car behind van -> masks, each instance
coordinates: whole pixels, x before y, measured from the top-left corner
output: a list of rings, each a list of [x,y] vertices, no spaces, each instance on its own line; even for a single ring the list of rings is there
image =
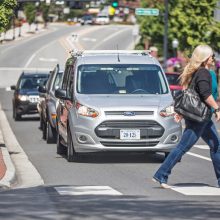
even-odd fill
[[[146,51],[84,51],[75,53],[67,60],[62,84],[61,88],[55,91],[55,96],[60,99],[57,109],[57,128],[58,133],[57,144],[57,152],[61,154],[66,146],[67,148],[67,161],[73,161],[78,158],[79,153],[87,152],[108,151],[139,151],[144,152],[148,151],[163,152],[167,155],[176,145],[180,139],[181,135],[181,124],[174,122],[172,109],[171,105],[173,100],[166,77],[158,61]]]

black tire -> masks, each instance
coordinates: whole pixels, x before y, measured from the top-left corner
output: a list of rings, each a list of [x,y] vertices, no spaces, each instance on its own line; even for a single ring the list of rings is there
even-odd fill
[[[13,117],[15,121],[17,121],[21,120],[21,115],[17,113],[17,111],[15,107],[13,107]]]
[[[40,114],[40,125],[39,127],[42,131],[43,129],[43,123],[42,114]]]
[[[66,154],[67,149],[66,148],[61,142],[61,139],[58,128],[58,124],[57,127],[57,154],[63,155],[61,154]]]
[[[46,123],[46,140],[48,144],[52,143],[56,143],[56,137],[57,133],[56,135],[56,130],[53,128],[49,122],[48,120]]]
[[[170,152],[164,152],[165,156],[164,160],[165,159],[168,157],[168,156]]]
[[[46,135],[47,131],[47,126],[46,122],[42,120],[42,137],[45,141],[46,139],[46,137],[47,133]]]
[[[68,162],[73,162],[77,160],[78,154],[75,152],[72,139],[71,132],[69,128],[67,130],[67,158]]]

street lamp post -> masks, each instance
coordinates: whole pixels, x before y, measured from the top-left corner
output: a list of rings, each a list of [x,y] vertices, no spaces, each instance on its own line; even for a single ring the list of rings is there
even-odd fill
[[[173,39],[172,44],[174,55],[174,57],[177,57],[178,56],[177,51],[177,50],[179,43],[178,39],[174,38],[176,39]]]
[[[167,56],[167,52],[168,36],[168,0],[164,0],[165,7],[164,20],[164,32],[163,47],[163,65],[165,69],[166,67]]]

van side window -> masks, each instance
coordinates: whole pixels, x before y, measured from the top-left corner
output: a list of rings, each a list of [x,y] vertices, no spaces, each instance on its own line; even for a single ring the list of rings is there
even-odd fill
[[[74,82],[74,66],[71,65],[69,68],[68,73],[69,78],[68,76],[67,90],[67,97],[73,98],[73,94]]]

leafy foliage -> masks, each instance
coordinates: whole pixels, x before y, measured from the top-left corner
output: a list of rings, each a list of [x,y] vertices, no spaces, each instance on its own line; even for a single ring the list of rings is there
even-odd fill
[[[220,22],[214,21],[214,10],[218,1],[219,0],[195,0],[191,1],[181,0],[174,0],[169,1],[169,5],[168,40],[168,47],[171,51],[172,47],[172,41],[175,37],[179,42],[179,50],[184,51],[189,51],[193,48],[199,44],[204,43],[210,45],[214,50],[218,51],[220,47]],[[142,0],[142,7],[149,8],[158,8],[160,12],[160,16],[156,17],[150,16],[140,16],[138,19],[140,23],[141,29],[141,33],[142,37],[149,40],[151,44],[157,46],[161,49],[162,48],[164,29],[164,21],[163,17],[164,11],[164,1],[148,0]]]
[[[34,3],[27,3],[26,5],[25,3],[24,10],[26,17],[27,21],[29,24],[30,25],[35,21],[36,13],[37,9],[36,11],[36,7]]]
[[[17,3],[16,0],[0,0],[0,33],[4,31],[5,31],[8,26],[10,22],[10,20],[13,15],[13,11],[16,6]]]

